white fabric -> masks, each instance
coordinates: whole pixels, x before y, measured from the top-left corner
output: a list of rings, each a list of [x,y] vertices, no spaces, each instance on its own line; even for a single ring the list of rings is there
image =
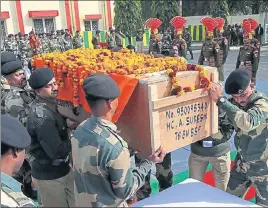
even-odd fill
[[[154,195],[139,202],[132,205],[134,207],[261,207],[257,205],[230,194],[193,179],[188,179],[183,182]]]

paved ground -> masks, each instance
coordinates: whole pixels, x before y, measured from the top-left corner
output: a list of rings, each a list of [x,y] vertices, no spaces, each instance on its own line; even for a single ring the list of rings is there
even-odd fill
[[[263,46],[261,50],[261,55],[258,73],[257,74],[257,90],[260,90],[264,92],[268,95],[268,46]],[[172,169],[175,175],[176,174],[180,173],[188,169],[188,158],[190,151],[190,150],[189,146],[186,147],[172,152]],[[231,71],[235,69],[237,56],[238,54],[238,47],[232,47],[229,53],[225,66],[225,80]],[[200,50],[196,50],[195,52],[194,50],[194,60],[188,60],[189,63],[192,63],[197,64],[198,58],[199,58]],[[233,142],[233,137],[230,141],[230,143],[233,151],[235,148]],[[190,55],[188,54],[187,58],[190,58]],[[153,175],[155,171],[154,169],[153,173]]]

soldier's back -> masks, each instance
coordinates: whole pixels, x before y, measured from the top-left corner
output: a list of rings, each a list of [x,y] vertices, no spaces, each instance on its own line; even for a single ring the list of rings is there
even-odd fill
[[[125,201],[125,189],[130,187],[125,187],[128,179],[126,176],[129,170],[130,161],[125,161],[126,156],[129,160],[129,154],[126,142],[117,135],[115,125],[108,121],[93,116],[82,123],[81,123],[74,133],[72,139],[72,153],[74,166],[75,184],[75,197],[77,206],[85,206],[100,207],[109,206],[116,207],[124,205]],[[121,163],[121,167],[125,167],[125,169],[115,169],[117,163]]]

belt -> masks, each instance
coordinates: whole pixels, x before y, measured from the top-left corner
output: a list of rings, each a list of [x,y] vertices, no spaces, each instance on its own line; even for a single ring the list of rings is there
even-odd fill
[[[214,141],[198,141],[198,143],[202,146],[206,148],[211,148],[216,146],[222,142],[218,141],[212,140]]]
[[[65,159],[61,159],[49,160],[36,160],[35,158],[35,161],[41,164],[48,165],[53,165],[57,166],[62,164],[65,163],[69,163],[69,154]]]

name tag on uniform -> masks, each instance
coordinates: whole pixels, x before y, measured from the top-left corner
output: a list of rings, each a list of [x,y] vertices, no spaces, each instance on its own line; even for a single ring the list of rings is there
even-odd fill
[[[213,141],[203,141],[203,147],[210,148],[208,147],[213,147]]]

